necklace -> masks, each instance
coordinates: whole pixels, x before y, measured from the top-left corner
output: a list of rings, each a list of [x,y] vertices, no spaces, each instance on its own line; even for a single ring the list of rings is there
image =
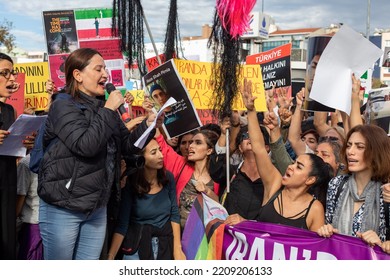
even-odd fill
[[[200,174],[197,176],[195,174],[195,170],[193,174],[194,176],[194,178],[197,182],[199,179],[200,178],[201,178],[205,169],[205,168],[204,166],[201,172],[197,172]]]

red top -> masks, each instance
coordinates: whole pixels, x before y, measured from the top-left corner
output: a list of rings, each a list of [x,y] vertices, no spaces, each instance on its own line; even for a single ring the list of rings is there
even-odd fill
[[[179,202],[180,195],[184,188],[191,178],[194,171],[194,167],[190,166],[187,162],[184,157],[175,152],[171,146],[167,144],[163,136],[164,135],[159,135],[156,139],[162,150],[164,157],[164,165],[167,170],[173,173],[176,183],[176,192],[178,204]],[[219,184],[214,182],[214,191],[218,196],[219,192]]]

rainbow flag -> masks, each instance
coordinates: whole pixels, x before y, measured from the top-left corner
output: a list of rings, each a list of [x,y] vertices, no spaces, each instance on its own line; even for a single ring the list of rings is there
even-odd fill
[[[188,260],[217,260],[222,259],[222,252],[224,232],[225,225],[222,223],[228,215],[227,211],[222,205],[203,194],[199,194],[195,200],[186,223],[182,237],[182,244],[183,250]]]

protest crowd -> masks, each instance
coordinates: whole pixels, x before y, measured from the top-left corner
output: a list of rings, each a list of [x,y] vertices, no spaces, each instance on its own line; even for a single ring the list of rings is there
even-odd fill
[[[387,130],[367,121],[369,106],[364,107],[360,79],[353,74],[348,77],[350,112],[306,110],[311,84],[294,93],[283,87],[264,90],[267,111],[262,112],[257,108],[252,81],[242,78],[237,92],[246,110],[232,110],[229,115],[219,115],[216,122],[188,128],[185,124],[190,122],[183,113],[184,103],[165,105],[173,94],[166,91],[169,78],[163,85],[155,83],[148,89],[143,101],[141,113],[125,120],[121,118],[124,103],[131,114],[134,98],[131,92],[122,93],[113,87],[107,96],[109,77],[102,54],[94,48],[79,48],[69,53],[64,65],[65,86],[60,88],[50,79],[45,83],[50,102],[45,110],[25,110],[24,114],[47,116],[37,130],[23,140],[23,145],[27,150],[25,158],[0,154],[0,260],[178,260],[193,259],[189,252],[196,239],[194,225],[191,221],[194,212],[199,211],[199,201],[214,201],[227,214],[217,220],[217,225],[226,229],[233,229],[247,223],[275,224],[311,232],[313,238],[330,239],[343,234],[367,247],[390,256],[390,141]],[[8,55],[0,52],[0,147],[13,135],[8,130],[16,119],[16,110],[6,101],[19,87],[13,61]],[[172,137],[168,126],[181,130]],[[223,259],[228,255],[220,254],[214,258]]]

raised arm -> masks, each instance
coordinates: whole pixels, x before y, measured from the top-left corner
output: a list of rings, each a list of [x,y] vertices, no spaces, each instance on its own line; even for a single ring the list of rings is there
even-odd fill
[[[280,129],[276,115],[272,111],[265,116],[264,123],[270,130],[270,140],[271,158],[275,166],[281,174],[284,174],[287,169],[289,165],[293,163],[293,161],[287,151],[283,141]]]
[[[313,124],[316,130],[320,136],[325,136],[326,132],[332,127],[327,124],[327,122],[328,112],[323,112],[318,111],[314,112]]]
[[[360,100],[359,96],[360,90],[360,86],[361,84],[360,79],[356,78],[354,74],[352,76],[352,88],[351,103],[350,122],[350,126],[351,128],[357,125],[362,124],[363,124],[363,119],[361,118],[360,109]]]
[[[303,116],[302,110],[301,110],[304,99],[304,97],[305,89],[303,88],[298,92],[296,96],[296,108],[293,115],[292,116],[291,122],[288,134],[288,139],[294,151],[297,156],[301,155],[305,153],[306,149],[305,143],[301,140],[301,124]]]
[[[257,115],[254,104],[255,97],[252,96],[252,84],[245,79],[244,82],[244,86],[242,90],[242,97],[245,105],[248,111],[248,130],[253,151],[255,155],[256,165],[264,186],[264,201],[268,201],[270,197],[274,192],[280,188],[281,184],[282,176],[276,168],[272,163],[265,148],[264,139],[258,122]]]

